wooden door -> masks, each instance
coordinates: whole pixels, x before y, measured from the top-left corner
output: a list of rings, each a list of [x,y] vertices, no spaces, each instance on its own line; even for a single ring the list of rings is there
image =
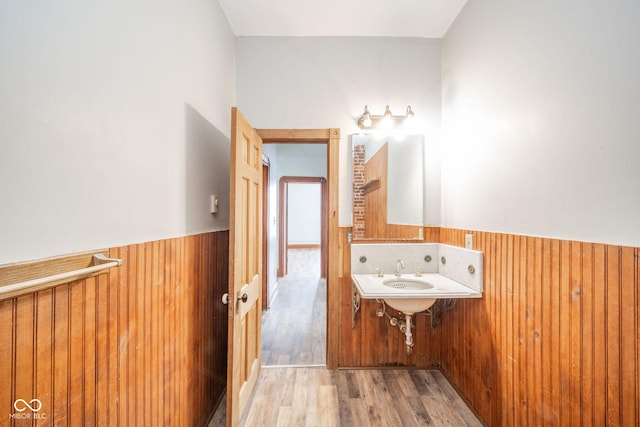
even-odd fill
[[[261,321],[262,227],[262,140],[238,110],[234,107],[232,111],[230,184],[231,190],[230,207],[229,262],[229,300],[228,313],[229,319],[227,393],[227,426],[236,426],[248,401],[258,377],[261,365],[260,353]]]

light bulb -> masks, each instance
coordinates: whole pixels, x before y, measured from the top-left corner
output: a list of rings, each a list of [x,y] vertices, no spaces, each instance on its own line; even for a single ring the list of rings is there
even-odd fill
[[[393,123],[392,116],[391,112],[388,105],[387,104],[384,115],[381,121],[380,122],[379,127],[382,129],[387,130],[391,128]]]
[[[367,106],[365,105],[363,114],[361,116],[358,122],[359,126],[363,128],[369,128],[372,124],[372,122],[369,111]]]

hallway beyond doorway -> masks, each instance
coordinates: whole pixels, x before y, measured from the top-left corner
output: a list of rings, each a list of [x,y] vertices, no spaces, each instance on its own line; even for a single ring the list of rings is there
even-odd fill
[[[326,362],[326,280],[320,277],[320,249],[290,249],[288,259],[289,263],[287,276],[279,279],[274,300],[270,309],[262,314],[262,366],[324,366]]]

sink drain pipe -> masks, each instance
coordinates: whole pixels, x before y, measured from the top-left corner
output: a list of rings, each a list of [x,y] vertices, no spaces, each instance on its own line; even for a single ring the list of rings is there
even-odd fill
[[[412,314],[401,313],[405,315],[405,320],[403,321],[391,316],[386,310],[386,305],[384,301],[385,300],[377,299],[377,302],[381,304],[383,308],[379,308],[376,312],[377,317],[382,317],[386,316],[389,320],[389,323],[393,326],[399,328],[401,332],[405,334],[405,342],[407,355],[411,355],[414,344],[411,330],[412,326]]]
[[[405,339],[406,349],[408,355],[412,355],[412,349],[414,344],[412,335],[411,331],[412,323],[412,314],[405,313],[405,324],[401,328],[401,332],[404,326]]]

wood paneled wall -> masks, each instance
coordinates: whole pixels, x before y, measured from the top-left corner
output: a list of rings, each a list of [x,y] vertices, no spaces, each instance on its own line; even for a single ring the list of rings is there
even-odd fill
[[[491,426],[585,425],[640,426],[640,311],[639,304],[640,248],[473,231],[475,248],[484,252],[484,295],[482,300],[461,300],[456,308],[443,316],[441,340],[441,366],[443,372],[484,421]],[[465,230],[442,229],[441,243],[464,246]]]
[[[401,333],[374,315],[377,305],[374,301],[363,301],[355,329],[351,329],[351,293],[349,244],[342,248],[342,270],[340,366],[386,366],[439,367],[482,420],[490,426],[586,425],[640,426],[640,248],[455,229],[426,228],[427,241],[463,246],[465,233],[474,234],[474,248],[484,252],[484,293],[482,299],[459,300],[455,308],[443,315],[441,325],[433,331],[419,316],[416,330],[414,354],[406,357]]]
[[[226,384],[227,309],[218,301],[227,288],[228,266],[228,231],[223,231],[110,249],[110,256],[123,259],[123,266],[109,270],[108,274],[59,286],[48,290],[0,302],[0,378],[4,379],[0,392],[0,425],[35,425],[92,425],[199,426],[205,424],[223,392]],[[41,420],[11,418],[14,400],[19,399],[38,399],[42,402]]]

